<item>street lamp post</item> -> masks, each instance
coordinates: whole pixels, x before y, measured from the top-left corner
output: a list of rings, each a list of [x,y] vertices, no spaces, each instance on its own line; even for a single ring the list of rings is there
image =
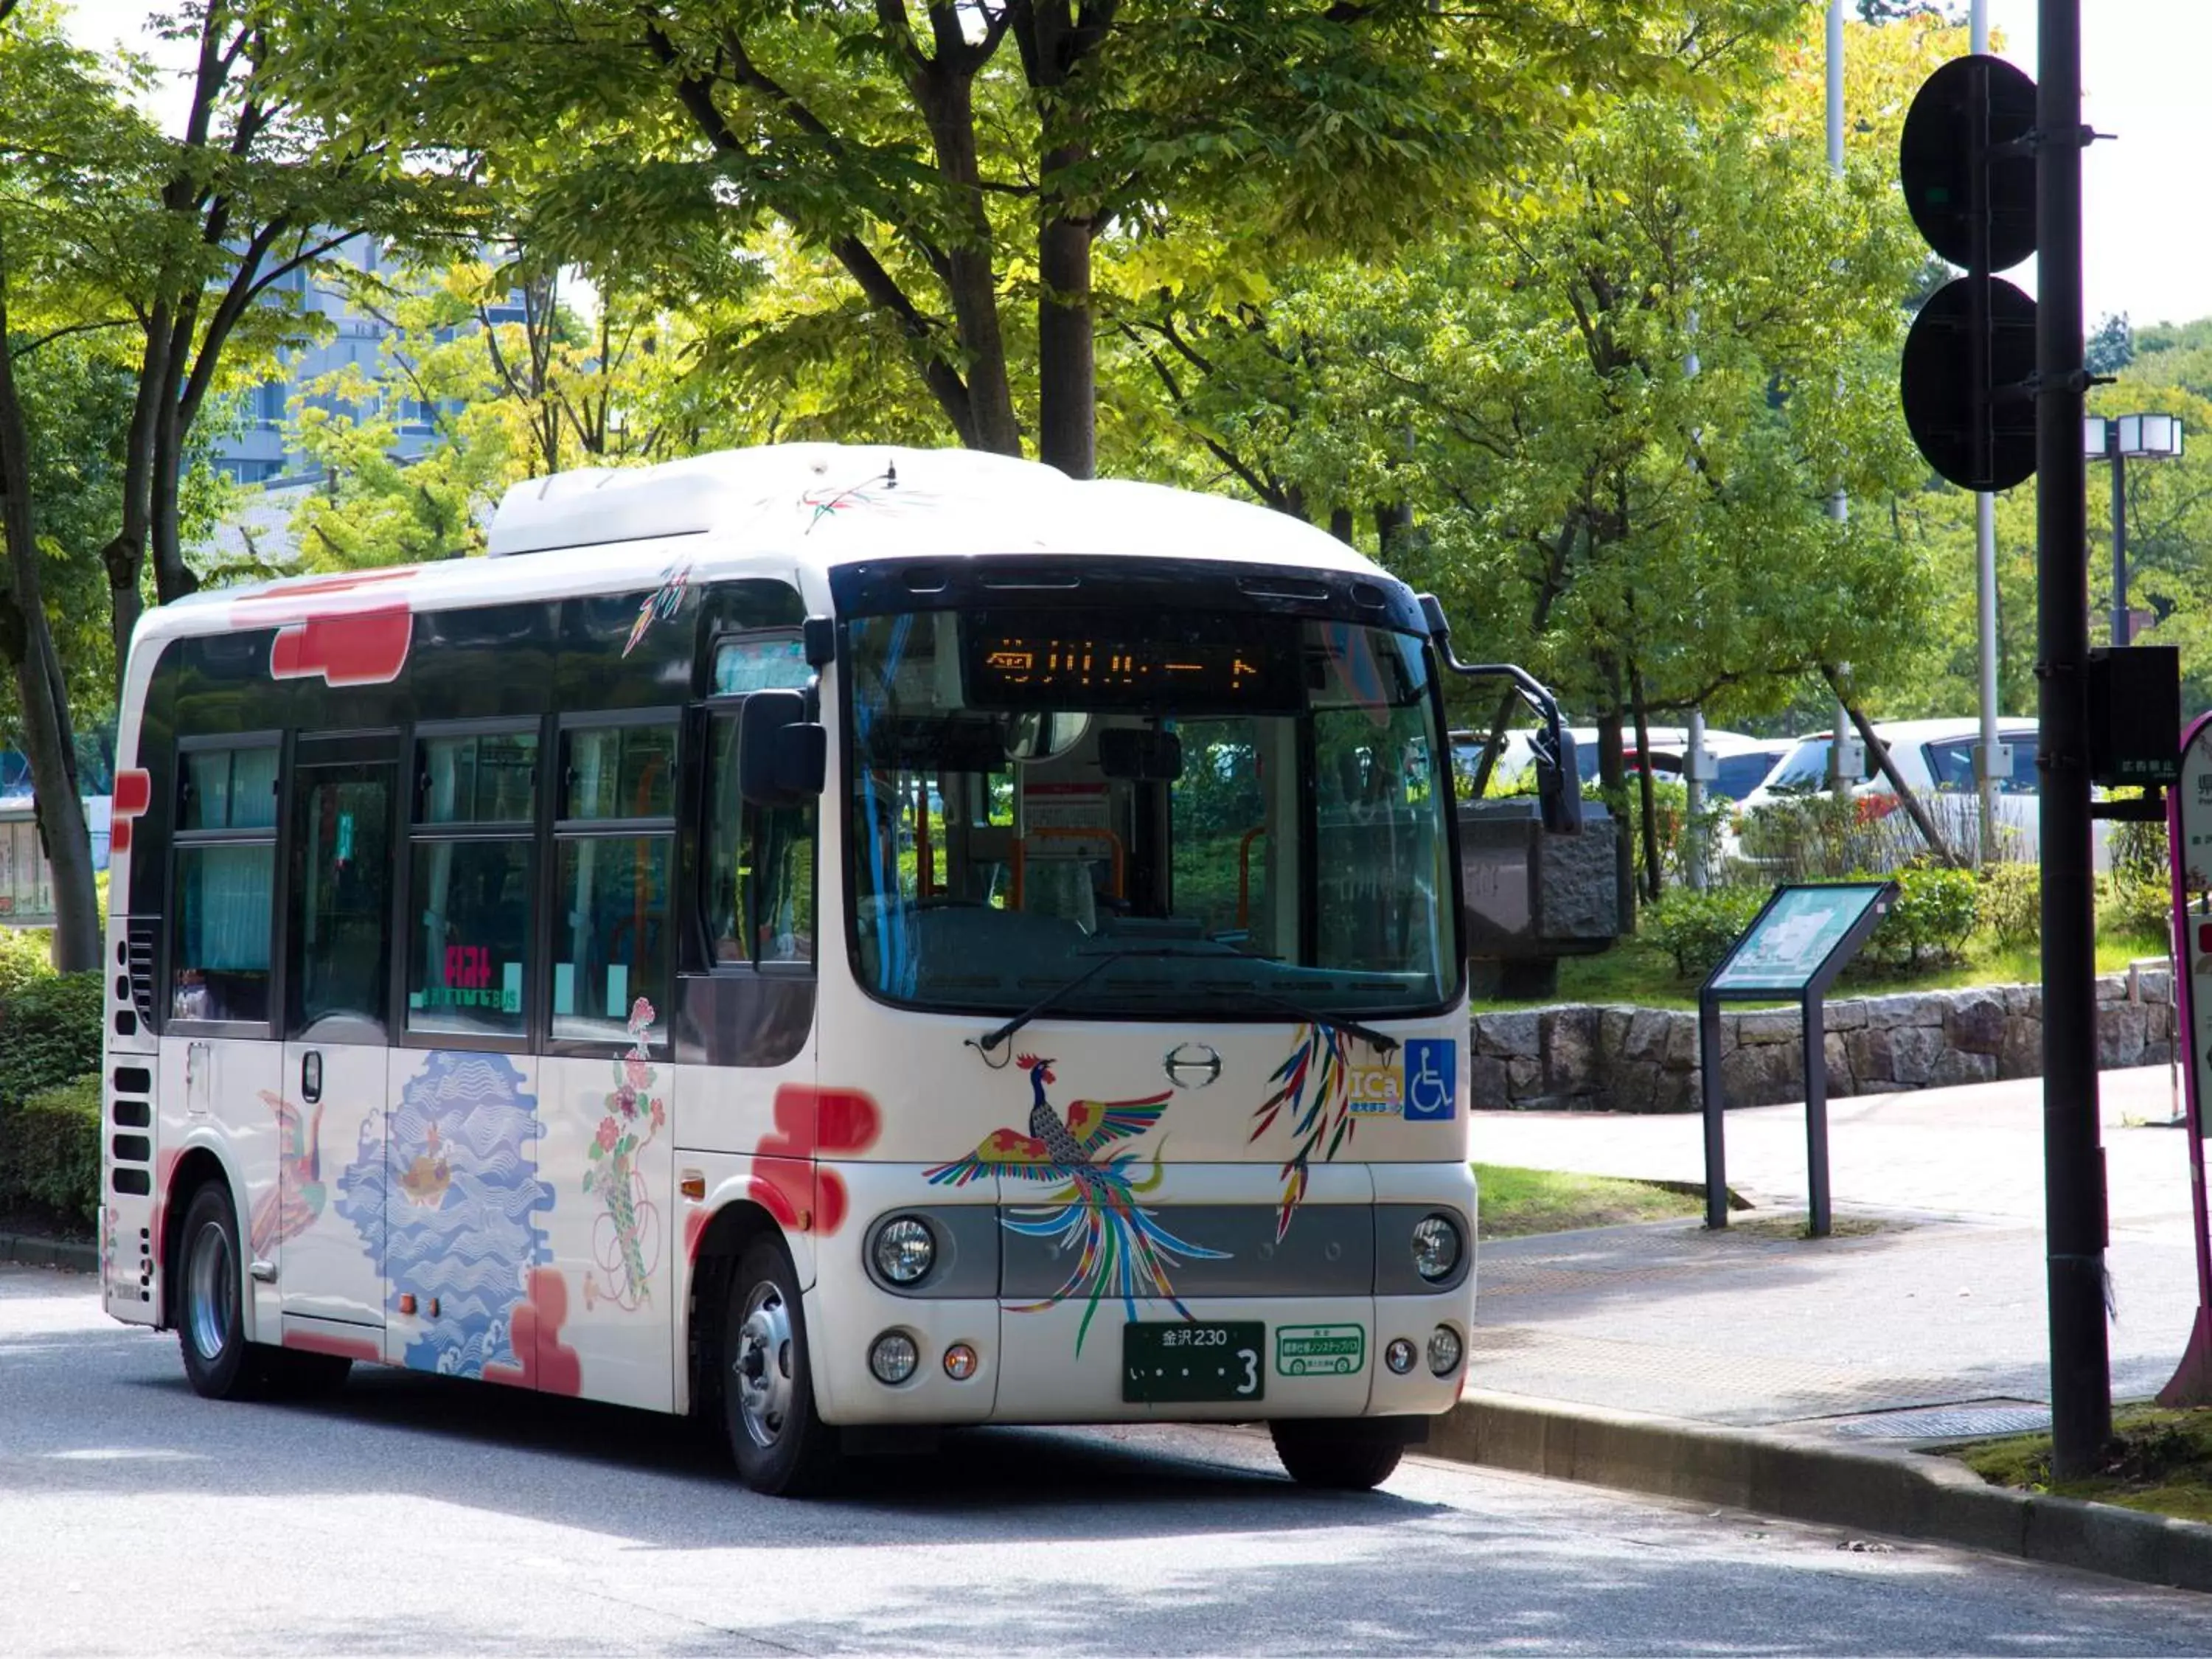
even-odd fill
[[[2123,647],[2131,643],[2132,629],[2127,597],[2124,471],[2127,460],[2179,459],[2184,450],[2183,422],[2179,416],[2163,414],[2139,414],[2112,417],[2084,417],[2084,459],[2111,462],[2112,591],[2110,631],[2112,646]]]

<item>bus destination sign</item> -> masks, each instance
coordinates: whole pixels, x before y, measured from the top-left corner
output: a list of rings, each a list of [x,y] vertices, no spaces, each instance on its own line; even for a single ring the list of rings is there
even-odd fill
[[[1199,705],[1285,710],[1299,703],[1294,654],[1270,649],[1262,640],[1197,629],[1111,630],[1069,625],[1075,618],[1003,619],[978,616],[967,627],[967,698],[974,707],[1012,711],[1037,708],[1139,708]]]

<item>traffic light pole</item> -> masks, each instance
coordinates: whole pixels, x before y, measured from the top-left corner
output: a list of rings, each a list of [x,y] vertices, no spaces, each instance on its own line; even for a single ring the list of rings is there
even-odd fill
[[[2055,1477],[2075,1480],[2094,1471],[2112,1430],[2105,1262],[2106,1199],[2098,1091],[2087,674],[2088,657],[2086,470],[2081,440],[2084,404],[2081,194],[2080,0],[2039,0],[2036,176],[2038,236],[2036,473],[2039,556],[2038,613],[2046,1238]]]

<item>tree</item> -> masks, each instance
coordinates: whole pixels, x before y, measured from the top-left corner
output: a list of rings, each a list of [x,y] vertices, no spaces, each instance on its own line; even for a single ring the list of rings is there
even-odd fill
[[[111,179],[106,207],[79,238],[76,255],[109,318],[128,319],[141,337],[137,392],[129,427],[121,520],[106,550],[116,655],[122,659],[142,603],[141,583],[149,550],[156,602],[167,603],[199,585],[184,555],[178,493],[194,427],[214,394],[255,376],[281,348],[303,343],[315,325],[297,302],[308,281],[331,271],[341,247],[356,234],[404,241],[465,234],[471,222],[436,173],[403,167],[398,147],[383,136],[333,130],[306,115],[281,83],[292,42],[283,14],[241,0],[187,0],[167,28],[194,53],[180,136],[142,143],[128,173]]]
[[[1510,215],[1406,250],[1388,271],[1343,261],[1285,274],[1269,295],[1195,315],[1131,316],[1123,331],[1204,450],[1261,499],[1369,538],[1401,572],[1438,590],[1486,653],[1512,654],[1599,717],[1601,777],[1618,811],[1625,809],[1624,728],[1668,710],[1769,710],[1844,662],[1877,684],[1916,644],[1893,620],[1923,604],[1929,577],[1918,547],[1898,548],[1879,512],[1834,521],[1825,507],[1837,482],[1877,504],[1921,477],[1894,404],[1895,354],[1918,257],[1889,186],[1887,160],[1861,154],[1843,185],[1832,184],[1815,145],[1774,121],[1791,94],[1781,81],[1708,67],[1738,101],[1723,112],[1680,98],[1632,98],[1572,142],[1562,166],[1522,191]]]
[[[2085,344],[2085,368],[2093,374],[2112,375],[2125,368],[2133,358],[2136,347],[2127,313],[2106,314],[2091,332]]]
[[[969,447],[1017,454],[1032,422],[1041,458],[1085,477],[1096,465],[1095,258],[1142,257],[1198,225],[1213,228],[1229,258],[1272,263],[1298,249],[1376,248],[1473,204],[1574,118],[1592,89],[1680,82],[1684,43],[1764,26],[1796,9],[1789,0],[1500,0],[1477,15],[1414,0],[834,0],[803,8],[757,0],[678,8],[648,1],[320,0],[300,15],[310,40],[295,85],[333,117],[422,128],[486,160],[526,197],[526,230],[540,252],[593,268],[616,253],[662,262],[708,297],[742,283],[750,240],[778,230],[834,259],[843,278],[830,307],[869,335],[891,332],[950,431]],[[367,64],[350,44],[370,33],[381,48]],[[1033,338],[1033,376],[1014,353]]]
[[[57,898],[56,960],[63,967],[94,965],[100,957],[89,846],[76,796],[68,673],[52,635],[39,565],[47,522],[66,508],[38,496],[36,459],[53,436],[36,428],[16,365],[66,340],[90,340],[129,381],[110,533],[104,538],[110,655],[120,664],[143,602],[149,551],[155,598],[167,602],[198,586],[184,554],[195,426],[232,385],[256,378],[279,346],[302,339],[311,323],[275,290],[283,276],[318,270],[351,232],[424,234],[453,226],[452,197],[434,172],[401,168],[394,145],[317,126],[274,87],[273,72],[289,47],[283,14],[235,0],[192,0],[170,26],[195,53],[181,136],[163,135],[130,101],[151,73],[133,59],[104,60],[67,46],[45,0],[0,0],[0,471],[12,591],[0,608],[0,652],[16,677],[21,716]]]
[[[473,259],[453,264],[427,287],[413,271],[395,283],[357,278],[355,305],[389,325],[381,371],[373,377],[354,365],[311,385],[293,416],[294,442],[324,477],[323,488],[302,496],[292,518],[303,558],[313,566],[348,568],[459,556],[483,550],[488,515],[509,484],[577,465],[618,465],[665,459],[700,434],[677,389],[697,354],[690,329],[636,296],[601,289],[586,315],[562,301],[557,280]],[[403,453],[403,429],[428,441],[412,454]]]
[[[0,83],[9,89],[0,134],[0,541],[6,544],[6,581],[0,592],[0,653],[13,679],[41,835],[52,871],[56,905],[54,963],[65,971],[98,966],[101,958],[89,841],[78,792],[68,680],[52,631],[47,587],[47,538],[37,484],[43,471],[50,483],[56,450],[38,419],[52,404],[38,397],[26,377],[37,357],[100,329],[68,255],[70,234],[80,215],[94,210],[108,167],[128,163],[139,137],[129,112],[93,59],[62,41],[46,10],[0,0]]]

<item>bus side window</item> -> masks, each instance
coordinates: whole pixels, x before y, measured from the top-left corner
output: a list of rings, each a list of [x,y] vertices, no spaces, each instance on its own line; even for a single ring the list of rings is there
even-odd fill
[[[518,728],[450,735],[422,734],[417,744],[416,821],[410,835],[410,930],[406,1027],[410,1033],[465,1036],[520,1042],[528,1036],[525,1000],[532,931],[537,839],[532,822],[538,732]]]
[[[814,960],[816,922],[815,845],[816,807],[766,809],[744,803],[738,792],[736,719],[733,715],[718,715],[712,726],[709,749],[712,763],[704,866],[706,921],[716,963],[811,964]]]
[[[674,860],[676,723],[654,718],[601,726],[572,726],[566,732],[562,793],[556,812],[555,933],[552,942],[552,1036],[557,1040],[628,1044],[640,1033],[653,1042],[664,1037],[672,961],[670,894]],[[633,1017],[651,1013],[635,1031]]]
[[[173,1019],[265,1023],[269,1020],[272,908],[276,878],[277,749],[271,744],[249,747],[186,749],[180,755],[181,788],[175,837],[175,887],[170,1010]]]

